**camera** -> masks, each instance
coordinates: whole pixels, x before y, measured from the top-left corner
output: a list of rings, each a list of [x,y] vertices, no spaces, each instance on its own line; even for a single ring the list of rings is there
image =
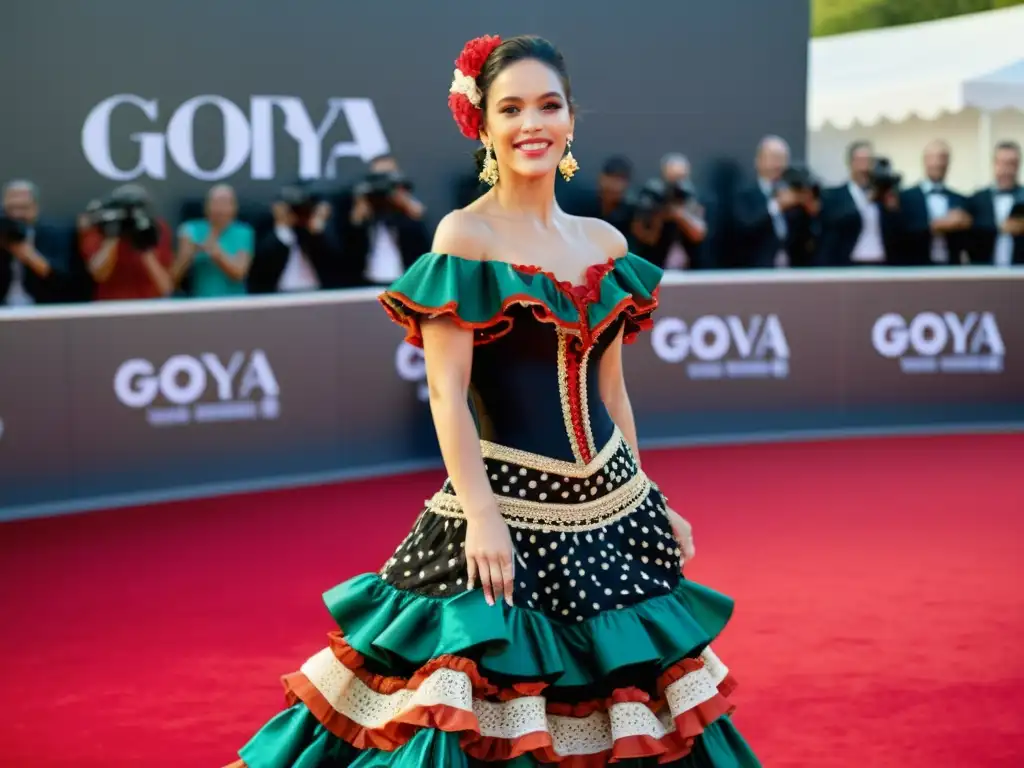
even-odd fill
[[[325,196],[308,186],[300,184],[284,186],[279,193],[279,200],[288,206],[296,218],[298,226],[306,226],[314,211],[319,204],[325,200]]]
[[[1008,214],[1008,218],[1015,219],[1020,219],[1024,218],[1024,188],[1018,188],[1014,196],[1011,209]]]
[[[396,171],[381,171],[369,173],[353,187],[352,192],[353,197],[365,197],[372,207],[380,208],[385,206],[395,191],[401,189],[411,192],[413,187],[407,177]]]
[[[894,171],[889,159],[885,157],[876,157],[869,173],[869,185],[876,194],[878,198],[893,190],[898,188],[902,181],[902,175]]]
[[[633,204],[638,214],[645,217],[649,217],[666,206],[685,203],[696,196],[696,191],[689,179],[675,182],[667,182],[659,177],[650,180],[643,185],[634,197]]]
[[[0,246],[5,248],[11,245],[19,244],[25,241],[28,235],[28,228],[26,224],[16,219],[11,218],[5,215],[0,215]]]
[[[115,190],[106,198],[93,201],[87,206],[86,215],[91,225],[101,230],[106,238],[126,238],[137,251],[147,251],[157,246],[159,239],[159,233],[155,216],[152,212],[148,195],[144,189],[136,185],[126,185]]]
[[[821,183],[811,170],[803,166],[795,165],[786,168],[775,186],[776,191],[784,189],[789,189],[801,193],[809,190],[814,198],[819,198],[821,191]]]

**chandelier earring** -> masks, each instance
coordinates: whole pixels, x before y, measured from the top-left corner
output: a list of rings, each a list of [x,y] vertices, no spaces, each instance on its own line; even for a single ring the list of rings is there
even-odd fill
[[[579,166],[571,151],[572,137],[567,137],[566,152],[558,164],[558,168],[563,178],[566,182],[570,181],[573,176],[579,168]]]
[[[498,181],[498,165],[493,150],[493,146],[485,143],[486,153],[479,176],[479,180],[493,187]]]

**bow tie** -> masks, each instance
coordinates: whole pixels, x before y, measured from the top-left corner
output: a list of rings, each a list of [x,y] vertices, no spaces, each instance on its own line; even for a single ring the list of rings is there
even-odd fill
[[[945,194],[946,191],[943,185],[935,184],[925,190],[927,194]]]

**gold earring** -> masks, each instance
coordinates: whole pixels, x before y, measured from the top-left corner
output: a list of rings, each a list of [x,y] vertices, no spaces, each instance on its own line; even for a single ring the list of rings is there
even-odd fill
[[[558,169],[566,182],[570,181],[575,173],[580,167],[571,152],[572,137],[567,138],[566,153],[560,161],[558,165]]]
[[[482,168],[479,175],[479,180],[493,187],[498,181],[498,165],[494,154],[492,145],[485,145],[486,149],[485,157]]]

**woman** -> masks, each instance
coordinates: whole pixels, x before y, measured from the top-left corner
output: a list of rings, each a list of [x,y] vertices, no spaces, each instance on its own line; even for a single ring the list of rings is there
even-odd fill
[[[432,412],[449,479],[425,506],[411,532],[378,574],[364,574],[325,593],[326,604],[340,627],[327,647],[283,680],[292,706],[266,725],[240,752],[241,764],[257,768],[292,766],[527,766],[556,762],[566,766],[649,765],[753,767],[759,763],[729,722],[730,676],[707,646],[732,613],[730,599],[681,578],[680,566],[694,554],[690,525],[671,509],[640,467],[634,421],[622,374],[621,347],[650,325],[661,270],[627,252],[622,234],[602,221],[567,216],[553,199],[555,172],[570,178],[577,166],[568,151],[575,120],[562,56],[544,39],[485,37],[469,42],[459,58],[449,102],[463,134],[483,142],[479,171],[492,190],[440,222],[432,249],[380,297],[388,313],[425,352]]]
[[[227,185],[216,185],[209,190],[206,201],[206,218],[187,221],[179,227],[179,240],[177,257],[171,271],[176,287],[188,273],[190,280],[190,295],[194,297],[218,297],[242,295],[246,293],[245,279],[251,262],[254,244],[254,230],[250,225],[237,221],[237,200],[233,189]]]

